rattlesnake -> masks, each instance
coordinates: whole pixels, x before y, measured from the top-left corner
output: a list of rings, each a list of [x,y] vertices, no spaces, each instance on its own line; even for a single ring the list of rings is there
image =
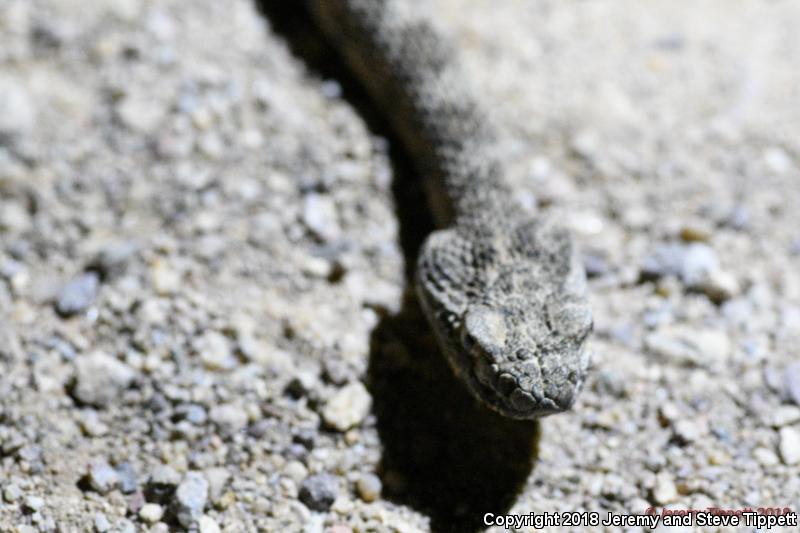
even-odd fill
[[[498,153],[501,129],[465,74],[457,48],[429,21],[398,0],[307,0],[307,6],[318,26],[386,116],[411,157],[426,186],[429,203],[440,229],[428,236],[418,257],[415,288],[422,306],[450,365],[477,399],[504,415],[515,418],[533,418],[566,410],[572,406],[587,373],[588,359],[583,345],[592,327],[592,316],[587,304],[585,274],[571,237],[549,219],[533,217],[517,205],[506,179],[503,159]]]

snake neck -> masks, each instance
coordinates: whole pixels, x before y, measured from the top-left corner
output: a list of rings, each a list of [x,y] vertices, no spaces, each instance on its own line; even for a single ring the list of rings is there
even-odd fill
[[[404,145],[424,181],[430,207],[439,226],[466,223],[475,219],[476,212],[502,212],[508,207],[511,197],[496,150],[499,129],[475,92],[465,71],[457,47],[428,19],[424,18],[410,6],[394,0],[307,0],[310,11],[320,27],[389,119],[393,129]]]

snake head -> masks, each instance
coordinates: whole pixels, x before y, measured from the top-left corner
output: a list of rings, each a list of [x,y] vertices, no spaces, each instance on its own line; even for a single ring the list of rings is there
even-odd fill
[[[506,416],[519,419],[531,419],[568,410],[574,403],[587,373],[589,358],[582,346],[592,328],[592,316],[586,298],[585,274],[568,236],[555,230],[526,227],[504,232],[513,236],[509,241],[492,235],[482,243],[471,237],[450,230],[435,232],[425,245],[418,267],[418,289],[423,305],[453,369],[466,383],[475,397],[488,406]]]

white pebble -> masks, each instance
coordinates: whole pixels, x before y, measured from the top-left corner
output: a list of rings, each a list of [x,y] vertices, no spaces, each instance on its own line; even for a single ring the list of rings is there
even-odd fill
[[[323,412],[323,418],[327,424],[343,432],[363,421],[370,409],[372,400],[370,394],[361,382],[356,381],[340,389],[331,399],[327,404]]]
[[[779,449],[782,460],[787,465],[792,465],[800,463],[800,431],[795,427],[782,427],[779,434],[780,438]]]

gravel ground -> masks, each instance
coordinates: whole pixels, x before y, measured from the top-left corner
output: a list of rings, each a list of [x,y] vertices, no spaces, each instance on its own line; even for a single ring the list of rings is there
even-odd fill
[[[583,245],[597,329],[591,341],[595,370],[573,412],[532,423],[507,422],[475,405],[446,369],[404,280],[416,246],[430,227],[407,165],[353,92],[302,58],[249,1],[2,0],[0,15],[0,531],[33,532],[300,531],[329,533],[482,529],[483,513],[589,510],[640,513],[647,509],[787,507],[800,512],[800,119],[796,88],[800,85],[800,4],[786,1],[511,0],[506,2],[439,0],[428,7],[464,47],[475,81],[512,133],[507,150],[520,200],[563,219]]]

